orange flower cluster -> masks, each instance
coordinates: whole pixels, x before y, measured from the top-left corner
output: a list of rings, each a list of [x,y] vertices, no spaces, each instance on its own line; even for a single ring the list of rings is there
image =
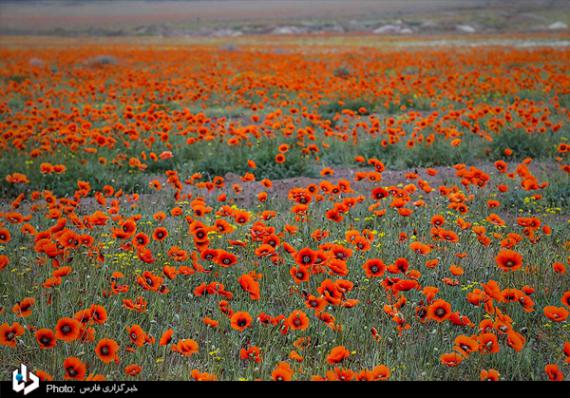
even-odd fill
[[[568,377],[570,292],[566,197],[569,168],[567,135],[570,91],[570,51],[562,49],[430,49],[388,53],[368,49],[332,52],[290,50],[278,53],[251,48],[239,52],[207,47],[152,50],[119,46],[108,51],[121,62],[87,67],[80,61],[103,50],[87,46],[76,50],[39,51],[46,66],[28,62],[29,52],[19,49],[0,49],[3,61],[0,110],[2,199],[0,211],[0,265],[6,306],[0,306],[0,352],[25,356],[41,380],[62,379],[78,380],[180,378],[204,381],[223,379],[322,380],[457,379],[490,380],[521,378],[560,380]],[[384,158],[397,148],[419,156],[434,148],[442,154],[466,152],[477,146],[485,152],[479,162],[451,161],[452,166],[415,167],[399,172]],[[534,159],[522,145],[493,152],[489,145],[516,134],[531,140],[554,140],[547,159]],[[292,165],[322,165],[319,178],[271,179]],[[220,172],[223,163],[243,160],[232,174]],[[345,65],[351,72],[338,78],[333,71]],[[343,159],[355,168],[335,167]],[[64,186],[72,193],[57,193]]]

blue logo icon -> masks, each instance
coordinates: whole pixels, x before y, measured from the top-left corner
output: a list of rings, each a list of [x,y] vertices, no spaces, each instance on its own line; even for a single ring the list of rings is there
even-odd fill
[[[26,395],[39,387],[39,377],[33,373],[27,371],[27,367],[22,364],[19,370],[18,369],[14,370],[13,374],[12,383],[12,387],[15,392],[23,391],[23,394]],[[27,385],[28,381],[32,383]]]

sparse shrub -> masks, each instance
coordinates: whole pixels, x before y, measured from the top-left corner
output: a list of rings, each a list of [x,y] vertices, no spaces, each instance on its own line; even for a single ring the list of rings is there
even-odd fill
[[[526,157],[541,158],[552,157],[555,152],[557,143],[555,134],[551,132],[541,133],[528,133],[521,129],[512,129],[508,128],[499,134],[493,135],[493,141],[490,145],[492,158],[498,158],[505,157],[504,150],[508,148],[513,151],[513,156],[509,158],[521,159]]]
[[[337,67],[333,72],[333,74],[334,76],[342,79],[346,79],[350,77],[351,76],[351,72],[350,71],[347,67],[341,66],[339,67]]]
[[[110,55],[100,55],[92,57],[84,61],[84,64],[90,67],[100,67],[108,65],[115,65],[119,62],[118,61],[117,57]]]

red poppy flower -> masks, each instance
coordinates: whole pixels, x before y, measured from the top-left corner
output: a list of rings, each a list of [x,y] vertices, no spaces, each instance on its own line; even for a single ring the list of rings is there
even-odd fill
[[[523,259],[522,255],[512,250],[506,249],[502,249],[498,254],[496,258],[496,262],[499,268],[504,271],[514,271],[519,269],[522,267]]]
[[[329,364],[336,364],[340,363],[344,360],[350,356],[350,351],[343,346],[337,346],[332,349],[331,350],[326,359]]]
[[[232,315],[230,320],[232,328],[241,332],[242,332],[251,325],[252,319],[249,313],[243,311],[239,311],[237,312],[236,312]]]
[[[23,326],[16,322],[14,322],[11,326],[6,323],[0,325],[0,345],[12,347],[16,347],[16,337],[23,335],[25,330]]]
[[[68,342],[74,341],[80,337],[81,329],[81,323],[74,319],[66,317],[59,319],[55,328],[55,337],[59,340],[63,341]]]
[[[105,338],[99,341],[95,348],[95,352],[101,361],[107,364],[113,361],[118,362],[118,354],[119,346],[116,341],[111,339]]]
[[[54,333],[51,329],[43,328],[37,330],[35,334],[36,339],[41,349],[47,349],[55,347],[56,343],[56,338]]]
[[[294,310],[289,316],[286,321],[288,326],[293,330],[304,330],[308,328],[309,324],[309,319],[304,312],[299,310]]]
[[[86,364],[82,362],[79,358],[75,357],[69,357],[64,360],[63,366],[65,372],[64,379],[69,380],[81,380],[85,379],[86,373],[86,368],[87,370]]]

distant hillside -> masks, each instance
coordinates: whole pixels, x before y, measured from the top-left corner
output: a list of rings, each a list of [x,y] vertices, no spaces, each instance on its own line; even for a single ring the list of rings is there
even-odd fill
[[[33,34],[66,36],[83,35],[106,36],[150,35],[173,36],[196,35],[233,36],[245,34],[287,34],[333,32],[374,32],[378,34],[426,34],[451,32],[467,34],[477,32],[567,31],[570,24],[570,8],[566,0],[431,0],[412,1],[390,0],[381,1],[353,0],[349,1],[333,0],[300,1],[288,0],[261,1],[245,0],[211,0],[205,1],[191,0],[183,1],[161,0],[144,1],[136,0],[102,1],[75,0],[61,1],[0,1],[0,34]]]

